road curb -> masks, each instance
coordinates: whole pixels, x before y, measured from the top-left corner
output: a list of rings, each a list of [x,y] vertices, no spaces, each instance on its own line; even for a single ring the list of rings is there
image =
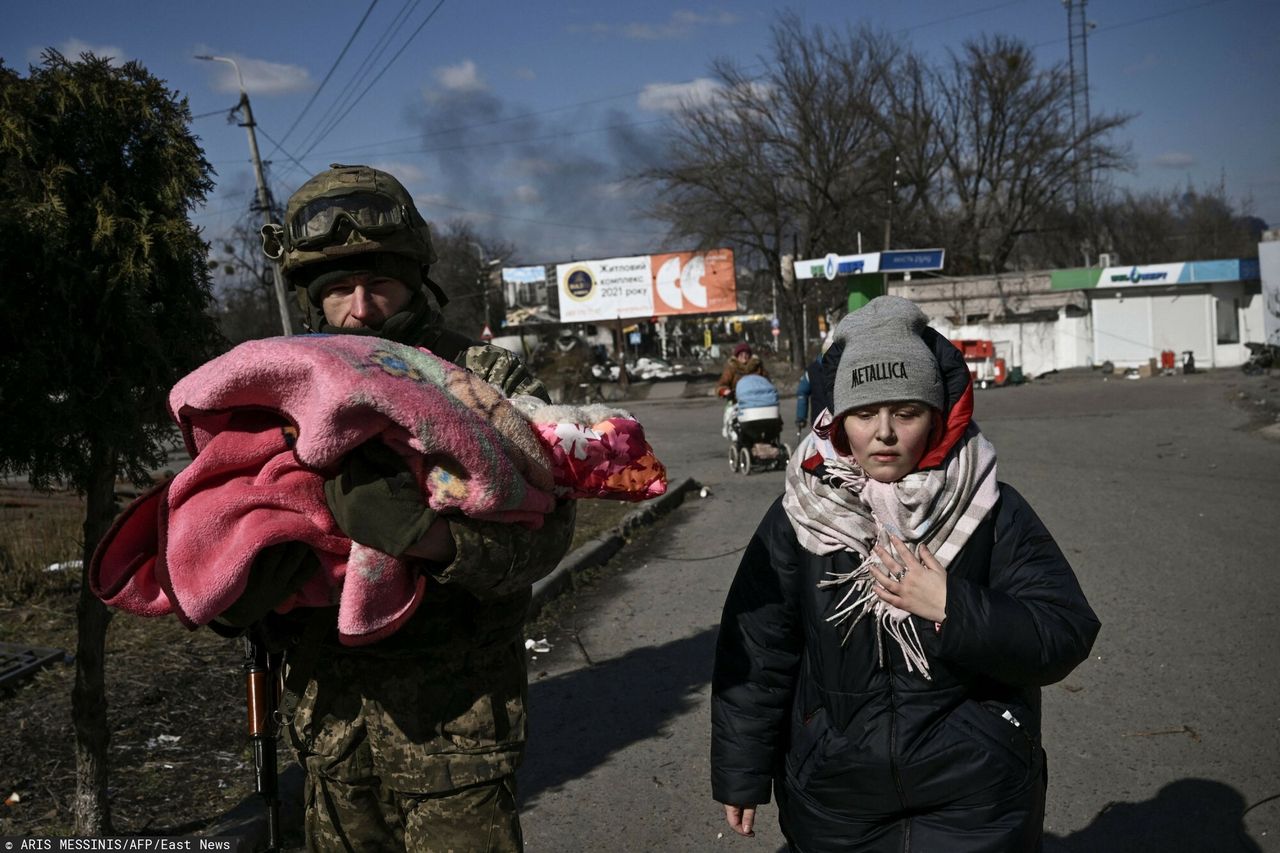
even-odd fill
[[[527,619],[535,618],[548,603],[561,594],[572,589],[575,577],[585,570],[603,565],[624,547],[628,535],[638,528],[652,523],[682,503],[687,492],[701,487],[695,479],[688,477],[663,495],[628,514],[619,524],[603,535],[592,540],[565,556],[551,573],[533,585],[531,602]]]

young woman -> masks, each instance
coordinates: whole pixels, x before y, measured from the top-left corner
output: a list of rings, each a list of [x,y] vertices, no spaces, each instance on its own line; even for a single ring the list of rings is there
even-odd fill
[[[1062,679],[1087,656],[1100,626],[1061,551],[1023,497],[997,480],[995,451],[972,420],[973,396],[969,372],[958,350],[929,327],[919,308],[903,298],[884,296],[845,317],[824,360],[834,411],[823,415],[792,458],[784,494],[768,511],[747,548],[726,602],[718,640],[713,687],[712,783],[732,829],[750,836],[757,805],[777,796],[781,827],[793,851],[946,851],[950,853],[1032,851],[1040,848],[1047,774],[1040,738],[1040,687]]]

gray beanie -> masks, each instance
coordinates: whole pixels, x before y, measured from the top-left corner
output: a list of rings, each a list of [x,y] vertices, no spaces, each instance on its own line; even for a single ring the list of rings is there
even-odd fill
[[[835,330],[833,339],[845,345],[836,370],[833,396],[834,414],[839,415],[858,407],[889,402],[915,400],[939,409],[943,407],[944,394],[937,358],[921,336],[928,319],[915,303],[900,297],[887,295],[878,297],[844,317]]]

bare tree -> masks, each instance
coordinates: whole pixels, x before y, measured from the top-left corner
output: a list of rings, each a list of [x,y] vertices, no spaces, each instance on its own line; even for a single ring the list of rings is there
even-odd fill
[[[438,259],[431,269],[431,278],[439,284],[449,298],[444,314],[452,328],[470,337],[478,338],[486,324],[497,335],[504,312],[502,290],[497,277],[500,265],[515,254],[513,244],[481,237],[470,223],[455,219],[441,227],[432,227],[432,236]]]
[[[935,70],[914,51],[891,45],[886,47],[879,69],[886,97],[880,119],[893,155],[892,172],[884,215],[885,233],[882,248],[888,250],[894,245],[916,248],[945,245],[946,234],[934,200],[947,160],[939,125],[943,109]]]
[[[944,161],[937,183],[926,199],[928,214],[949,249],[952,272],[996,272],[1006,269],[1019,237],[1042,228],[1046,215],[1065,204],[1071,193],[1081,157],[1089,174],[1100,177],[1125,165],[1126,149],[1110,141],[1110,135],[1130,120],[1124,115],[1096,115],[1076,138],[1071,130],[1070,77],[1061,63],[1040,70],[1029,47],[1016,39],[996,35],[968,42],[935,77],[940,111],[935,127]]]
[[[665,164],[647,169],[638,176],[655,187],[660,200],[655,216],[668,223],[674,235],[696,238],[703,248],[727,244],[737,250],[740,263],[754,264],[768,271],[767,286],[775,289],[793,364],[804,361],[801,308],[805,286],[781,275],[782,255],[796,252],[807,257],[851,246],[854,233],[881,222],[892,177],[892,149],[880,116],[886,105],[883,65],[885,39],[864,28],[835,36],[820,30],[806,32],[795,14],[784,14],[774,26],[769,71],[756,80],[729,60],[715,61],[711,71],[719,87],[709,101],[684,104],[670,134]]]
[[[1114,193],[1098,205],[1099,229],[1110,250],[1126,264],[1132,264],[1248,257],[1256,256],[1262,222],[1237,210],[1221,188],[1196,189],[1188,188],[1179,191],[1134,193]]]

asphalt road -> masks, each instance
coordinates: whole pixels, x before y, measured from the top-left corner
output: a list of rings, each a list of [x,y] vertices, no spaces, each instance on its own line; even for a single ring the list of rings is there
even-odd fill
[[[1091,657],[1064,681],[1043,691],[1050,784],[1046,823],[1049,851],[1280,851],[1280,698],[1276,674],[1280,657],[1280,442],[1263,437],[1237,393],[1280,399],[1280,381],[1225,372],[1129,381],[1092,374],[1056,376],[1031,385],[979,392],[976,417],[998,450],[1000,478],[1024,493],[1067,554],[1104,626]],[[531,661],[530,749],[519,779],[527,846],[530,851],[778,851],[783,845],[772,806],[762,806],[756,839],[733,837],[708,789],[709,676],[721,607],[742,547],[782,485],[782,473],[732,474],[716,400],[698,399],[632,405],[675,481],[692,475],[711,489],[708,498],[692,493],[679,510],[632,542],[597,581],[565,602],[551,650]]]

